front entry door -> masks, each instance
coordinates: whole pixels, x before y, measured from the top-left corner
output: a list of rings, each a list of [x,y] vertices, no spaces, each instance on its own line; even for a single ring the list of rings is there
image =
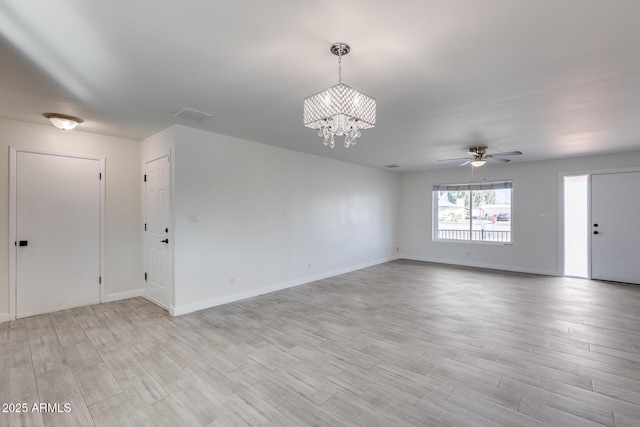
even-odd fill
[[[640,211],[640,172],[597,174],[591,175],[591,217],[592,279],[640,284],[640,267],[637,263],[640,259],[640,222],[637,218]]]
[[[20,318],[100,302],[100,217],[101,213],[100,172],[100,160],[29,152],[16,152],[16,241],[11,243],[16,244],[16,316]]]
[[[169,232],[170,214],[170,168],[169,155],[164,157],[145,163],[145,225],[146,293],[146,297],[165,308],[170,308],[170,285],[171,281]]]

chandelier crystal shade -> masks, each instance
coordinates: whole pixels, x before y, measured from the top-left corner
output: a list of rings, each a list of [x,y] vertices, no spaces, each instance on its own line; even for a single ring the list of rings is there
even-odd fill
[[[376,100],[342,83],[341,72],[341,57],[350,52],[350,47],[344,43],[335,43],[331,48],[331,52],[338,56],[339,62],[339,83],[319,93],[308,97],[304,100],[303,117],[303,122],[305,126],[318,130],[318,135],[323,138],[323,144],[335,148],[335,136],[345,136],[344,145],[348,147],[356,144],[357,138],[361,136],[361,130],[374,127],[376,120]]]

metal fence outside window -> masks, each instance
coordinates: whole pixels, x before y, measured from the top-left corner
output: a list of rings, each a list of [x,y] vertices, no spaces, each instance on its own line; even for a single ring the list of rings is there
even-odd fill
[[[487,230],[483,229],[479,230],[447,230],[440,229],[438,232],[438,239],[447,240],[463,240],[484,241],[510,243],[511,241],[511,231],[507,231]]]

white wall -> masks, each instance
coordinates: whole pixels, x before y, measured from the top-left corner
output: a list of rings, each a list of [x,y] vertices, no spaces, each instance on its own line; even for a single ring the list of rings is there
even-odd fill
[[[24,148],[106,157],[106,250],[103,283],[105,287],[105,299],[110,300],[141,294],[142,288],[142,242],[141,225],[142,221],[141,196],[138,186],[131,184],[141,179],[140,164],[140,146],[138,141],[87,133],[80,130],[62,131],[50,125],[39,125],[0,118],[0,200],[4,200],[5,208],[0,210],[0,277],[5,277],[0,282],[0,320],[8,320],[9,298],[8,267],[9,263],[8,238],[9,147]]]
[[[399,244],[401,257],[546,274],[559,274],[558,213],[558,176],[559,172],[586,171],[640,166],[640,152],[505,165],[491,165],[485,169],[485,179],[514,179],[513,246],[432,242],[431,188],[433,184],[470,181],[469,168],[396,175],[382,171],[180,126],[174,126],[140,143],[136,141],[76,131],[64,132],[50,126],[0,119],[0,197],[8,202],[8,146],[106,157],[106,242],[105,293],[108,300],[140,294],[143,288],[143,203],[141,182],[144,161],[172,151],[172,181],[174,233],[174,313],[179,314],[323,278],[394,258]],[[0,280],[0,320],[7,320],[9,308],[9,283]],[[0,210],[0,241],[8,242],[8,210]],[[0,275],[8,276],[8,244],[0,244]],[[197,215],[198,223],[189,223],[189,215]]]
[[[432,242],[432,185],[439,184],[467,182],[471,180],[470,168],[458,168],[445,170],[403,174],[400,178],[400,253],[403,258],[553,275],[561,274],[559,263],[559,229],[558,177],[560,172],[589,171],[640,166],[640,152],[635,152],[556,160],[500,165],[490,164],[476,174],[476,180],[484,178],[488,180],[514,179],[512,220],[513,246],[474,243]]]
[[[175,127],[170,127],[142,141],[140,146],[141,154],[141,170],[144,171],[144,163],[148,161],[154,160],[170,153],[175,149]]]
[[[398,219],[398,176],[391,173],[175,125],[174,181],[175,259],[175,313],[179,314],[349,271],[393,258],[396,254]],[[189,223],[189,215],[197,215],[198,223]]]

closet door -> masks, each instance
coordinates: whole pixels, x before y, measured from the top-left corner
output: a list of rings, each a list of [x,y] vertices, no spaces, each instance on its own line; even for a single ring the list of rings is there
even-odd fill
[[[25,317],[100,302],[100,216],[101,212],[100,177],[100,160],[19,151],[16,155],[16,299],[17,317]]]
[[[170,308],[171,288],[171,246],[169,241],[170,205],[170,165],[169,156],[164,156],[158,159],[145,163],[145,227],[146,297],[166,309]]]

